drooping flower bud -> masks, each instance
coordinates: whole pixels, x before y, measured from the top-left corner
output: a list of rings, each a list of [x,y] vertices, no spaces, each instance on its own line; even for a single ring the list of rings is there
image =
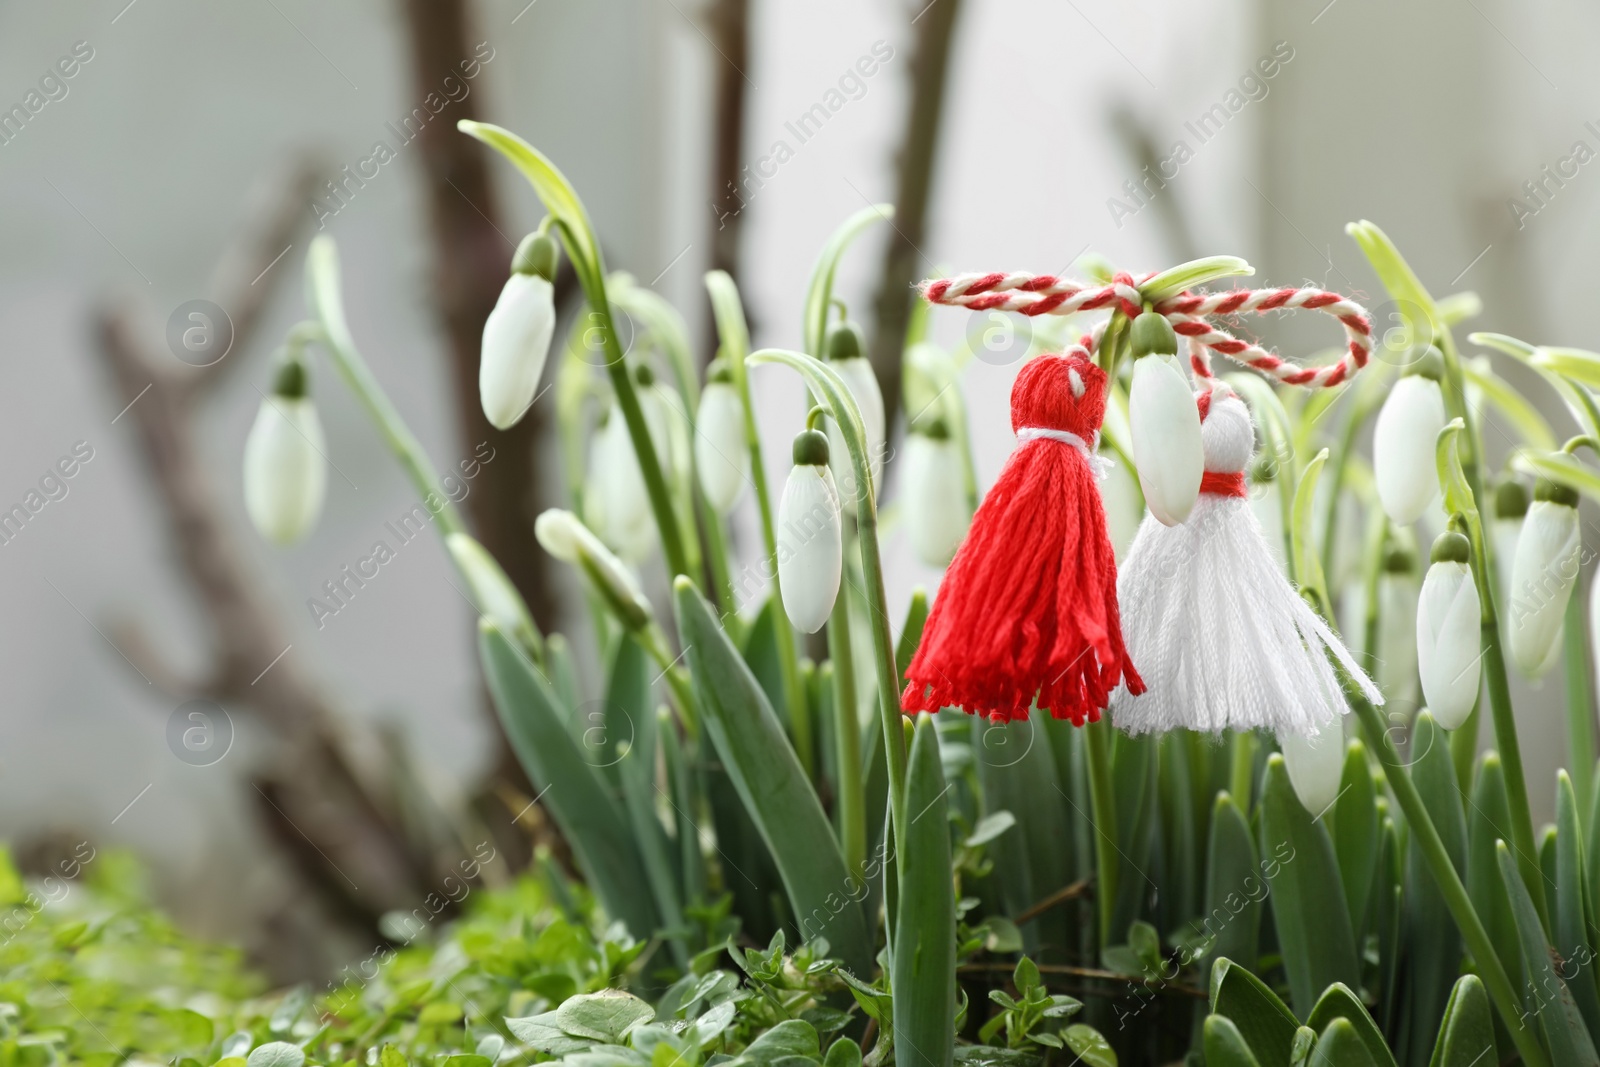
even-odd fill
[[[446,545],[454,561],[472,589],[474,601],[481,615],[490,620],[505,634],[516,639],[526,648],[537,649],[539,644],[538,633],[523,599],[497,560],[475,539],[464,533],[457,532],[445,536]]]
[[[1441,726],[1454,731],[1464,723],[1478,700],[1481,668],[1481,604],[1470,566],[1470,543],[1462,533],[1447,530],[1434,543],[1417,610],[1416,634],[1418,665],[1425,703]]]
[[[1170,526],[1184,522],[1197,501],[1204,467],[1200,421],[1191,389],[1177,361],[1177,340],[1170,323],[1162,316],[1149,311],[1132,319],[1130,342],[1135,359],[1129,393],[1129,419],[1133,458],[1147,506],[1160,523]]]
[[[1378,606],[1377,661],[1373,676],[1387,700],[1405,708],[1416,700],[1418,684],[1417,618],[1419,590],[1417,553],[1407,544],[1396,544],[1390,548],[1383,561],[1377,584]]]
[[[874,489],[879,485],[883,468],[886,434],[884,402],[876,376],[865,354],[865,343],[859,326],[849,320],[834,324],[828,331],[825,348],[829,365],[844,381],[858,407],[865,432],[867,450]],[[842,500],[845,505],[853,505],[857,499],[854,469],[840,429],[830,421],[829,437],[833,467],[837,485],[843,487]]]
[[[533,401],[549,351],[555,323],[552,282],[556,265],[556,246],[552,237],[537,231],[524,238],[513,257],[512,272],[484,325],[479,374],[480,398],[487,420],[498,429],[508,429],[519,421]]]
[[[659,379],[648,364],[642,363],[634,368],[638,400],[663,474],[676,483],[686,484],[690,469],[691,448],[689,420],[682,399],[678,393]]]
[[[553,557],[578,569],[629,631],[638,630],[649,624],[653,617],[651,606],[630,569],[572,512],[561,509],[547,509],[536,518],[535,535],[541,546]]]
[[[1530,502],[1528,489],[1521,482],[1508,478],[1496,486],[1494,494],[1494,516],[1491,529],[1496,561],[1498,601],[1502,604],[1509,604],[1512,561],[1515,557],[1517,544]]]
[[[1406,526],[1419,519],[1439,495],[1436,455],[1437,437],[1448,421],[1439,379],[1443,365],[1437,353],[1430,350],[1392,389],[1378,415],[1373,438],[1374,475],[1379,499],[1392,522]]]
[[[1285,735],[1278,738],[1291,785],[1301,804],[1314,819],[1324,814],[1338,799],[1346,750],[1342,723],[1337,721],[1321,729],[1315,736]]]
[[[596,434],[592,445],[590,473],[584,504],[585,517],[606,544],[626,561],[639,562],[647,556],[654,544],[655,531],[648,493],[630,434],[620,408],[614,405]]]
[[[1562,484],[1542,478],[1534,489],[1534,502],[1529,508],[1518,540],[1513,562],[1506,638],[1516,665],[1527,674],[1537,674],[1548,658],[1561,631],[1566,603],[1579,571],[1581,548],[1576,491]]]
[[[716,514],[725,515],[732,509],[744,484],[749,458],[742,403],[726,362],[719,358],[711,364],[698,409],[694,451],[697,471],[702,490]]]
[[[830,447],[826,435],[814,430],[805,430],[793,440],[793,466],[783,492],[777,516],[777,560],[783,606],[792,624],[803,633],[815,633],[827,622],[838,594],[842,575],[842,531],[840,502],[828,464]]]
[[[917,557],[928,566],[942,568],[948,565],[967,530],[971,518],[963,479],[960,453],[942,417],[913,424],[907,433],[901,511],[908,538]]]
[[[244,447],[243,483],[247,512],[261,536],[278,545],[289,545],[301,539],[314,526],[322,506],[326,490],[325,443],[322,428],[309,392],[309,374],[304,361],[293,355],[280,364],[272,395],[263,399]]]

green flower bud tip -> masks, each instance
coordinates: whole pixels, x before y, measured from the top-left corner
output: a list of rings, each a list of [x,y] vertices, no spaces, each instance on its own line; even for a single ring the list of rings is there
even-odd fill
[[[649,387],[655,383],[655,374],[653,368],[649,364],[641,362],[634,367],[634,378],[637,384],[643,387]]]
[[[273,387],[274,394],[285,399],[300,399],[309,395],[309,372],[303,361],[295,357],[283,361],[278,367]]]
[[[808,465],[826,467],[829,462],[829,445],[827,435],[817,430],[804,430],[794,438],[792,453],[793,464],[797,466]]]
[[[539,275],[548,281],[553,281],[557,260],[557,249],[555,241],[545,233],[536,231],[523,238],[513,256],[511,268],[514,273]]]
[[[1250,482],[1257,484],[1265,484],[1276,480],[1277,464],[1270,456],[1262,455],[1257,458],[1252,465],[1250,475]]]
[[[1438,348],[1430,345],[1421,357],[1414,361],[1404,372],[1404,376],[1420,376],[1439,383],[1443,380],[1445,368],[1443,358]]]
[[[1462,533],[1452,530],[1442,534],[1435,540],[1430,553],[1430,562],[1435,563],[1445,562],[1468,563],[1470,558],[1470,542]]]
[[[1529,503],[1528,489],[1521,483],[1513,479],[1506,479],[1496,487],[1494,500],[1496,517],[1500,519],[1519,519],[1526,515]]]
[[[708,365],[706,376],[707,383],[717,382],[731,384],[734,380],[730,364],[725,357],[719,356]]]
[[[952,435],[947,422],[942,416],[934,416],[915,422],[911,428],[911,432],[916,433],[935,441],[948,441]]]
[[[1133,320],[1130,335],[1132,354],[1136,358],[1149,354],[1176,355],[1178,349],[1177,337],[1170,322],[1163,316],[1151,311],[1146,311]]]
[[[1538,501],[1546,501],[1577,508],[1579,497],[1577,491],[1562,483],[1546,478],[1539,478],[1535,485],[1534,492],[1534,499]]]
[[[825,350],[828,361],[839,361],[862,356],[865,351],[865,341],[860,327],[852,321],[846,320],[835,324],[829,328],[825,344]]]
[[[1397,545],[1392,547],[1386,552],[1383,562],[1383,569],[1386,573],[1395,574],[1415,573],[1417,562],[1416,553],[1408,546]]]

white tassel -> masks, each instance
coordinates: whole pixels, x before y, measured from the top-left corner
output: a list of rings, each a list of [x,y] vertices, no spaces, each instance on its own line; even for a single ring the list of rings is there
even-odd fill
[[[1331,726],[1337,729],[1346,705],[1326,653],[1332,653],[1374,705],[1383,698],[1336,635],[1303,601],[1276,565],[1242,488],[1254,440],[1250,416],[1242,401],[1221,383],[1199,399],[1203,410],[1202,443],[1207,479],[1187,523],[1168,527],[1155,516],[1146,518],[1120,571],[1118,590],[1126,648],[1149,689],[1137,698],[1119,687],[1110,703],[1116,726],[1132,734],[1185,728],[1202,731],[1263,728],[1283,737],[1310,737]]]

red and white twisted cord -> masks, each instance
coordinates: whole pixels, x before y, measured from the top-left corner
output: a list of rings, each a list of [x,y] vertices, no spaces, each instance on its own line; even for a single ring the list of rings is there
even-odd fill
[[[1339,294],[1319,289],[1292,287],[1203,293],[1184,292],[1156,303],[1152,309],[1169,320],[1176,333],[1191,340],[1191,365],[1197,378],[1212,378],[1208,352],[1215,351],[1287,384],[1312,388],[1341,385],[1367,364],[1371,350],[1371,324],[1364,308]],[[1072,279],[1023,273],[971,274],[924,282],[921,286],[923,297],[933,303],[976,310],[1014,311],[1027,316],[1046,314],[1064,315],[1112,307],[1131,317],[1141,313],[1143,299],[1136,286],[1153,274],[1137,280],[1119,272],[1108,286],[1088,286]],[[1339,319],[1348,340],[1347,355],[1336,363],[1316,368],[1301,367],[1258,345],[1241,340],[1210,322],[1205,316],[1301,309],[1320,310]]]

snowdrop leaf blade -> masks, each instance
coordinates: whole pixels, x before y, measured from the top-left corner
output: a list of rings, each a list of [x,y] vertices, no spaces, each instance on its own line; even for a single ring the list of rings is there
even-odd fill
[[[859,235],[875,222],[891,222],[895,211],[893,204],[876,204],[863,208],[845,220],[834,232],[825,244],[813,269],[805,303],[803,320],[806,351],[813,356],[821,355],[837,266],[844,253]]]
[[[700,702],[703,725],[743,804],[774,859],[803,938],[823,937],[857,975],[871,974],[871,940],[858,902],[866,891],[861,872],[848,872],[831,826],[759,683],[715,618],[710,606],[687,577],[679,576],[674,586],[674,604],[679,627]]]
[[[1221,255],[1193,260],[1164,270],[1140,285],[1139,290],[1146,300],[1154,303],[1219,278],[1254,275],[1254,268],[1241,257]]]
[[[1540,919],[1509,848],[1503,841],[1496,844],[1496,862],[1507,894],[1522,950],[1522,958],[1527,980],[1537,992],[1538,1010],[1533,1013],[1554,1063],[1590,1066],[1600,1062],[1569,988],[1555,968]]]
[[[1240,1062],[1258,1062],[1262,1064],[1289,1064],[1298,1024],[1297,1018],[1269,987],[1243,966],[1225,957],[1216,960],[1212,970],[1209,992],[1212,1016],[1207,1023],[1209,1031],[1212,1020],[1220,1019],[1228,1023],[1253,1060]],[[1209,1040],[1207,1046],[1207,1064],[1211,1064]]]
[[[1360,741],[1353,741],[1347,747],[1338,798],[1333,816],[1332,835],[1352,924],[1358,943],[1362,940],[1379,854],[1373,843],[1378,841],[1379,825],[1372,769],[1365,747]]]
[[[1394,1056],[1377,1025],[1359,998],[1345,985],[1337,983],[1325,990],[1307,1020],[1306,1025],[1323,1033],[1336,1020],[1345,1020],[1370,1062],[1380,1067],[1397,1067]],[[1346,1061],[1335,1059],[1329,1062],[1342,1063]]]
[[[1427,317],[1427,323],[1407,323],[1415,337],[1419,332],[1431,335],[1440,318],[1435,302],[1412,269],[1385,232],[1373,223],[1364,220],[1346,225],[1346,231],[1356,242],[1371,264],[1390,296],[1402,305],[1411,304]]]
[[[569,731],[557,697],[520,648],[489,620],[480,623],[479,650],[494,706],[520,763],[543,795],[541,800],[573,849],[577,863],[609,914],[623,921],[637,938],[652,937],[660,924],[650,896],[639,891],[648,882],[639,855],[624,817],[596,768]]]
[[[1454,987],[1442,1021],[1438,1040],[1428,1067],[1470,1067],[1491,1061],[1496,1051],[1492,1008],[1483,983],[1476,975],[1469,974],[1459,978]]]
[[[1360,970],[1347,906],[1331,840],[1324,826],[1312,819],[1323,812],[1308,812],[1296,796],[1282,755],[1269,756],[1263,784],[1259,824],[1259,849],[1271,889],[1274,923],[1288,976],[1292,1000],[1299,1014],[1309,1013],[1322,990],[1335,981],[1354,986],[1360,982]]]
[[[527,179],[545,207],[561,225],[569,254],[580,271],[587,271],[594,282],[601,281],[602,262],[587,213],[574,188],[558,168],[542,153],[515,133],[495,125],[465,119],[458,122],[458,129],[495,149],[508,159]]]
[[[1504,379],[1490,371],[1485,372],[1464,361],[1462,371],[1467,383],[1481,390],[1490,403],[1514,426],[1526,444],[1541,451],[1554,451],[1558,445],[1550,426],[1538,409],[1507,383]]]
[[[1582,830],[1575,793],[1569,775],[1563,770],[1557,774],[1556,810],[1556,872],[1552,913],[1554,940],[1568,964],[1563,971],[1591,1037],[1600,1031],[1600,994],[1597,990],[1594,946],[1587,919],[1585,874],[1582,853]]]
[[[1201,966],[1213,966],[1209,961],[1221,958],[1254,961],[1257,956],[1263,904],[1259,893],[1248,893],[1249,886],[1260,886],[1260,870],[1248,821],[1236,801],[1228,793],[1219,793],[1212,812],[1207,854],[1204,914],[1212,917],[1220,907],[1232,918],[1217,931],[1215,942]]]
[[[945,785],[933,715],[920,716],[909,756],[906,803],[909,820],[903,834],[901,862],[906,885],[916,890],[899,894],[892,970],[894,1041],[897,1055],[910,1054],[910,1061],[929,1067],[949,1067],[953,1060],[956,1005],[955,899],[951,868],[950,830]]]

